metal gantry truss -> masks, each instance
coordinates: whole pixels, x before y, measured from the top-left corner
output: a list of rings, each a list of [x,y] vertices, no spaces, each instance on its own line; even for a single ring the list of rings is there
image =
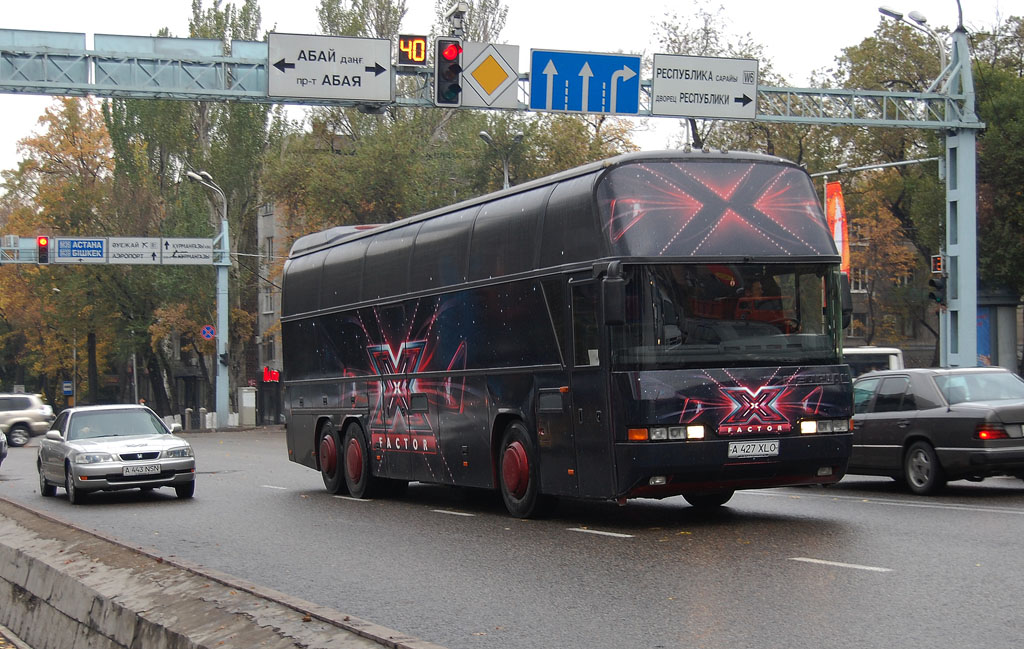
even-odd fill
[[[353,106],[376,113],[387,106],[430,107],[431,71],[394,66],[394,76],[416,78],[408,94],[387,103],[269,96],[268,89],[269,50],[266,42],[106,35],[94,35],[94,50],[86,49],[86,34],[0,29],[0,93],[316,105]],[[973,80],[966,32],[961,27],[952,33],[952,57],[927,92],[759,87],[756,121],[837,126],[881,127],[944,130],[947,135],[947,182],[946,253],[950,262],[951,291],[948,309],[940,314],[941,363],[945,366],[974,366],[977,362],[976,316],[977,312],[976,202],[975,191],[976,156],[974,147],[976,132],[984,127],[975,114]],[[650,116],[650,79],[641,83],[643,99],[638,117]],[[521,93],[527,92],[529,74],[520,74]]]

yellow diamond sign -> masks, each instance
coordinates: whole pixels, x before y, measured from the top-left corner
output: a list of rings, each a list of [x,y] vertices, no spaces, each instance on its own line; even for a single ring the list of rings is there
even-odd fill
[[[497,60],[491,55],[489,55],[470,73],[487,95],[492,95],[510,76]]]
[[[518,46],[466,42],[464,60],[469,62],[465,67],[463,106],[491,108],[517,108],[521,107],[518,97]]]

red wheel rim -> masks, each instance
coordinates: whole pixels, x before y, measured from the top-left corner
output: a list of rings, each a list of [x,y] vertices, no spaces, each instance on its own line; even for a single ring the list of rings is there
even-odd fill
[[[325,435],[321,441],[319,450],[322,472],[327,475],[333,475],[336,471],[338,455],[336,446],[333,435]]]
[[[520,442],[514,441],[505,448],[502,461],[502,478],[508,492],[514,497],[518,499],[525,495],[529,481],[529,462],[524,448]]]
[[[348,475],[354,483],[359,483],[361,479],[363,467],[363,451],[360,445],[356,439],[351,439],[346,450],[346,460]]]

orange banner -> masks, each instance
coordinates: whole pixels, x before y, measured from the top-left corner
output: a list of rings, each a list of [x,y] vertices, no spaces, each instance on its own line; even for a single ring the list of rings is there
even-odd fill
[[[850,250],[848,234],[848,222],[840,181],[826,183],[826,215],[829,228],[832,233],[836,246],[842,257],[841,271],[849,276],[850,270]]]

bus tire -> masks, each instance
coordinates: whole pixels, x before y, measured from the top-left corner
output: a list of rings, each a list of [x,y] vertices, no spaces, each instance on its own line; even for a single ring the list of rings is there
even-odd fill
[[[692,507],[703,510],[711,510],[721,506],[728,502],[734,494],[734,490],[724,491],[725,492],[684,494],[684,498]]]
[[[509,424],[504,431],[498,454],[498,479],[503,500],[507,510],[511,515],[521,518],[528,518],[540,515],[549,509],[547,505],[548,500],[539,493],[539,471],[535,452],[524,425],[517,421]]]
[[[342,444],[338,433],[330,422],[325,422],[322,428],[318,446],[318,455],[321,475],[326,489],[330,494],[346,494],[347,490],[341,455]]]
[[[350,424],[345,430],[342,461],[344,472],[344,478],[350,495],[355,498],[369,498],[375,490],[376,480],[372,475],[369,450],[364,436],[358,424]]]

